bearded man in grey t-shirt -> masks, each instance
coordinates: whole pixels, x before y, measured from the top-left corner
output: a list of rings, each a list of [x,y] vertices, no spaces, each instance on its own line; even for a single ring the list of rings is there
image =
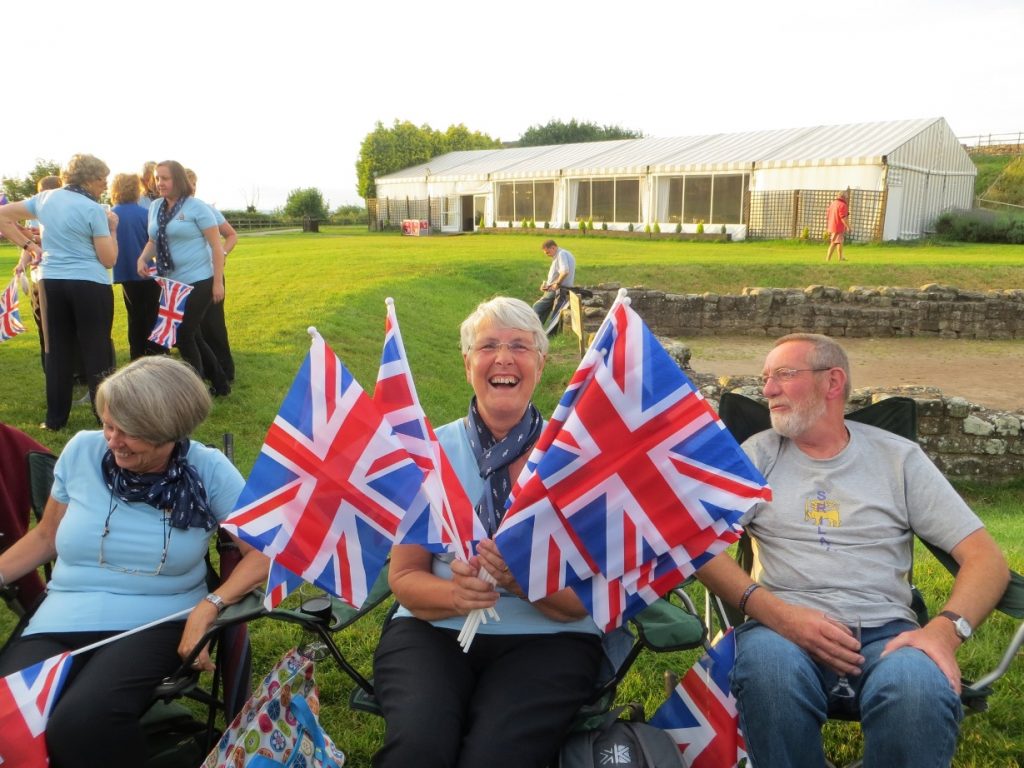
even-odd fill
[[[773,501],[755,506],[742,521],[754,543],[755,565],[749,576],[725,553],[715,558],[696,574],[710,589],[750,617],[736,632],[737,654],[732,680],[751,762],[763,766],[824,766],[820,728],[831,713],[859,714],[865,739],[864,765],[895,766],[949,766],[955,751],[961,711],[957,648],[994,608],[1010,577],[1004,556],[982,524],[916,444],[877,428],[844,420],[850,389],[849,364],[844,350],[830,338],[815,334],[792,334],[780,339],[767,357],[762,377],[773,427],[745,441],[744,449],[772,485]],[[951,553],[961,567],[942,611],[921,628],[910,606],[909,574],[914,533]]]

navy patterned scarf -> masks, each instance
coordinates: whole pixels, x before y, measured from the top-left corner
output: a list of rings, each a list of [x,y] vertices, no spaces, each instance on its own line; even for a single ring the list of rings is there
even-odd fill
[[[83,195],[94,202],[98,202],[97,198],[80,185],[73,184],[63,186],[63,189]]]
[[[127,502],[143,502],[156,509],[170,511],[170,525],[174,528],[185,529],[191,527],[199,527],[209,531],[218,524],[210,509],[205,487],[196,470],[186,459],[190,443],[187,438],[176,443],[172,451],[167,468],[162,473],[138,473],[123,469],[117,465],[112,451],[107,450],[102,460],[102,467],[107,486],[118,499]]]
[[[509,465],[531,449],[539,436],[543,426],[543,420],[539,412],[531,402],[520,421],[500,440],[496,439],[480,417],[475,396],[471,401],[467,418],[470,427],[468,431],[470,444],[476,458],[481,478],[485,479],[485,491],[476,504],[476,513],[490,537],[494,535],[505,513],[505,505],[512,488]]]
[[[168,275],[173,271],[174,267],[166,231],[167,224],[178,215],[187,197],[183,195],[174,203],[173,207],[169,206],[167,200],[163,200],[158,211],[158,226],[156,242],[157,260],[157,272],[159,276],[164,277]]]

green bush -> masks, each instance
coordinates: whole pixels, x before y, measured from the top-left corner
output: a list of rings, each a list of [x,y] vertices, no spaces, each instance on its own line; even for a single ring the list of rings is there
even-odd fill
[[[656,222],[655,222],[653,226],[653,232],[656,233],[661,233],[660,223]]]
[[[634,226],[632,222],[631,221],[628,225],[627,231],[632,232],[634,231]]]
[[[652,231],[651,225],[648,223],[644,225],[644,232],[648,234],[650,234]]]
[[[944,239],[965,242],[1024,244],[1024,217],[980,209],[947,211],[941,214],[936,221],[936,233]]]
[[[677,222],[675,229],[675,233],[677,234],[681,234],[682,232],[682,227],[681,222]]]
[[[606,221],[605,221],[601,223],[601,227],[602,231],[607,231],[608,229],[608,225]]]
[[[704,220],[702,219],[697,221],[696,233],[701,234],[705,232]]]
[[[549,221],[545,221],[543,227],[545,229],[549,229],[550,227],[550,223]]]
[[[578,221],[578,227],[581,233],[581,234],[585,234],[587,229],[587,225],[586,221],[582,219]]]
[[[570,227],[570,225],[568,221],[564,221],[562,227],[562,229],[564,229],[568,230]]]

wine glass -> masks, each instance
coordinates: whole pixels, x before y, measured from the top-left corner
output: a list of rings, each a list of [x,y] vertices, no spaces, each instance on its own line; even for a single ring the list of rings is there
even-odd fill
[[[841,674],[838,678],[835,684],[829,692],[830,697],[840,700],[846,701],[851,700],[855,697],[855,692],[846,674]],[[826,617],[834,623],[846,627],[859,642],[861,638],[861,623],[859,617],[844,617],[827,614]]]

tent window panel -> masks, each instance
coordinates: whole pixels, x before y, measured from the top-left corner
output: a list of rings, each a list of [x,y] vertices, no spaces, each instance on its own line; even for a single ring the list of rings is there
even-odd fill
[[[535,208],[535,213],[534,220],[538,222],[545,221],[551,221],[554,211],[554,182],[545,182],[534,184]]]
[[[711,206],[711,176],[688,176],[685,181],[684,204],[683,215],[686,222],[695,223],[701,220],[706,222],[710,220]]]
[[[596,221],[618,221],[615,216],[614,194],[615,190],[613,181],[608,179],[592,180],[592,201],[591,218]]]
[[[570,213],[570,218],[583,219],[589,219],[591,215],[591,181],[588,179],[577,182],[577,188],[578,192],[575,211]]]
[[[533,186],[531,182],[515,184],[516,199],[515,206],[515,219],[518,220],[534,218],[534,193]]]
[[[499,220],[513,220],[515,211],[514,186],[512,183],[499,183],[497,186],[497,214],[496,218]]]
[[[719,175],[714,178],[713,209],[714,221],[718,223],[742,223],[743,175]]]
[[[683,177],[673,177],[669,179],[668,192],[668,201],[667,220],[671,223],[678,223],[682,221],[683,198]]]
[[[640,222],[640,202],[639,179],[616,179],[615,184],[616,206],[615,222]]]

